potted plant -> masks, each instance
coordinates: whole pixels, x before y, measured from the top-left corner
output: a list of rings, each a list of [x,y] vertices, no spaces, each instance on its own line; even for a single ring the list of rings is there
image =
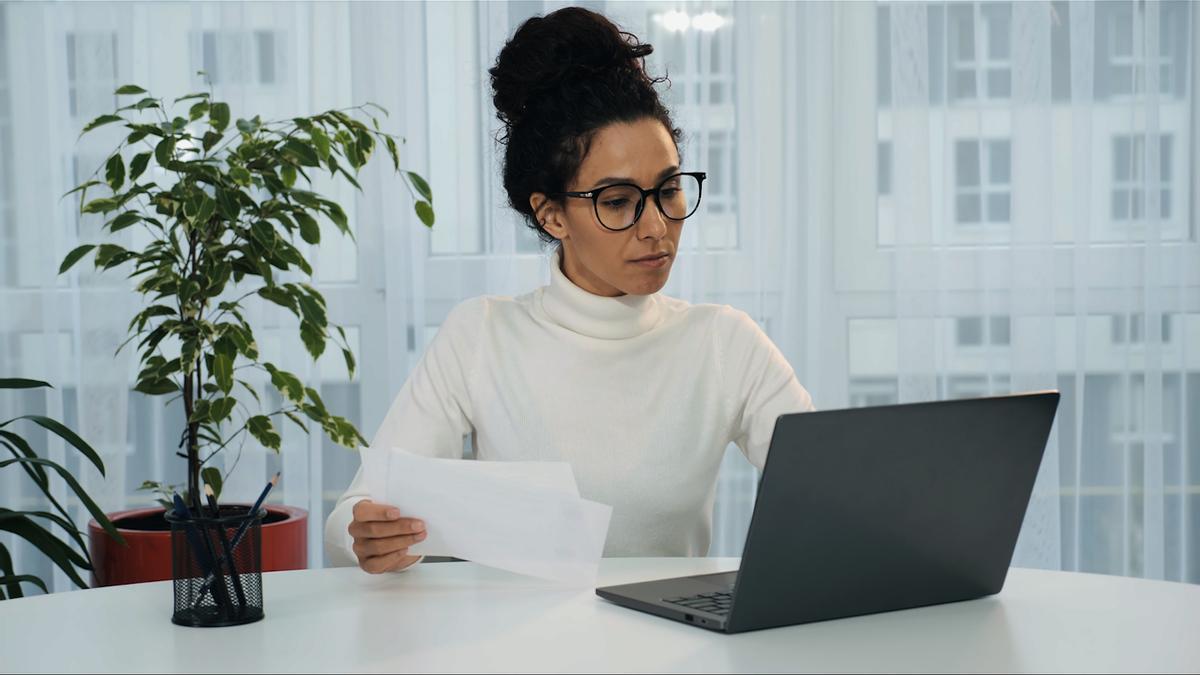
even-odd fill
[[[352,377],[356,363],[342,327],[329,321],[324,298],[309,282],[313,270],[296,240],[317,246],[329,225],[353,238],[343,207],[313,190],[311,172],[324,171],[362,191],[356,177],[381,144],[414,199],[417,217],[429,228],[434,222],[430,187],[417,173],[401,170],[396,136],[381,131],[375,112],[388,112],[373,104],[281,120],[237,119],[231,128],[231,108],[205,91],[179,97],[169,106],[137,85],[125,85],[114,93],[139,99],[87,124],[80,136],[105,125],[121,124],[123,139],[93,176],[66,194],[79,193],[80,213],[104,215],[103,229],[114,236],[127,228],[142,228],[150,242],[135,251],[113,242],[77,246],[62,260],[60,275],[94,251],[94,267],[103,271],[127,264],[146,303],[129,321],[129,337],[117,350],[133,345],[140,352],[136,392],[182,400],[179,447],[168,450],[185,458],[187,481],[180,495],[193,512],[202,513],[202,486],[208,485],[219,498],[224,476],[211,460],[245,434],[278,453],[282,441],[276,423],[291,422],[308,433],[312,423],[337,444],[352,448],[365,441],[351,422],[328,411],[317,391],[287,369],[262,359],[243,305],[252,299],[280,305],[298,318],[300,340],[313,360],[321,356],[330,340],[340,349]],[[117,548],[99,525],[90,529],[97,583],[108,584],[171,578],[170,539],[163,507],[109,514],[131,546]],[[304,509],[272,507],[262,531],[263,571],[307,567]],[[267,412],[254,385],[239,375],[246,369],[260,370],[280,396],[283,406]],[[147,480],[142,487],[157,493],[166,508],[178,487]],[[174,115],[173,108],[186,104],[186,115]],[[103,189],[103,197],[87,198],[92,189]]]
[[[37,415],[23,415],[0,423],[0,444],[11,457],[0,458],[0,470],[19,465],[52,507],[54,512],[22,508],[15,496],[7,495],[9,501],[0,507],[0,530],[11,532],[36,548],[59,568],[81,589],[88,586],[78,571],[92,570],[92,561],[83,538],[63,504],[53,496],[50,485],[51,471],[60,476],[73,493],[91,514],[99,527],[118,543],[123,540],[120,534],[71,473],[60,464],[40,456],[26,439],[11,429],[10,424],[24,419],[40,426],[59,437],[82,454],[103,476],[105,471],[101,458],[85,441],[60,422],[48,417]],[[30,584],[48,593],[46,583],[36,575],[19,573],[6,546],[0,542],[0,600],[23,597],[22,584]],[[32,389],[52,386],[45,382],[18,378],[0,378],[0,390]],[[56,535],[47,525],[56,525],[70,537],[70,543]]]

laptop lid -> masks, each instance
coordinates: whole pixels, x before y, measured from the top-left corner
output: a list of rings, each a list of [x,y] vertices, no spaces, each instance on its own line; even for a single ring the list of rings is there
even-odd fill
[[[726,630],[734,632],[970,599],[999,592],[1003,584],[1058,405],[1058,391],[1032,394],[787,414],[777,419],[742,558]]]

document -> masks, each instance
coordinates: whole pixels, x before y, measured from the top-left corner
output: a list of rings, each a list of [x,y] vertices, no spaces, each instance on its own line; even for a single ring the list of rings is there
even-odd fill
[[[580,587],[594,587],[612,510],[610,506],[580,498],[570,465],[564,462],[504,462],[429,458],[397,448],[367,448],[362,450],[363,472],[372,500],[397,506],[404,515],[419,518],[426,523],[427,538],[409,549],[413,555],[451,556],[502,569]]]

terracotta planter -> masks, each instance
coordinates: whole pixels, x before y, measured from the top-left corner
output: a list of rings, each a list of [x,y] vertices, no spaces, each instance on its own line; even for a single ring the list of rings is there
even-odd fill
[[[109,586],[171,579],[171,533],[162,514],[164,510],[160,506],[111,513],[109,517],[127,542],[128,546],[122,546],[110,538],[93,519],[88,524],[89,548],[95,568],[91,580],[93,586]],[[297,507],[268,505],[262,529],[262,572],[307,569],[307,537],[308,511]],[[123,521],[128,524],[132,521],[150,522],[161,521],[163,530],[135,529],[121,526]]]

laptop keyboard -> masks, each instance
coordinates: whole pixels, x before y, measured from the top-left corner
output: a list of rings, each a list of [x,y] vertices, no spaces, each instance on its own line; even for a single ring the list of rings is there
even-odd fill
[[[666,602],[678,605],[690,609],[717,615],[724,615],[728,614],[732,599],[732,592],[719,591],[710,593],[703,593],[691,596],[668,598],[662,599]]]

